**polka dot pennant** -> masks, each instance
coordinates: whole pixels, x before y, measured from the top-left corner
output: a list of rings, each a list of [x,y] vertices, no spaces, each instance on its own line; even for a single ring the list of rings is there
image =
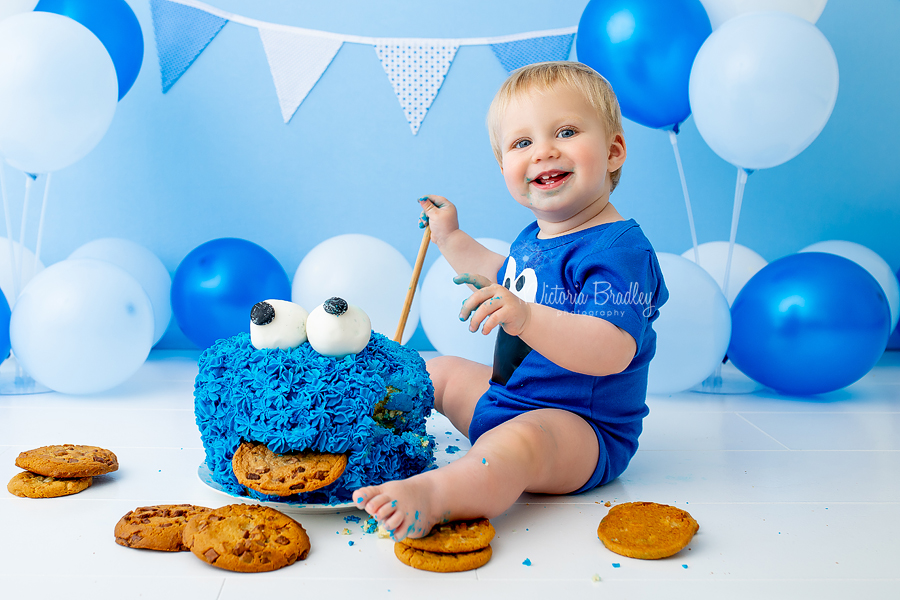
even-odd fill
[[[491,44],[492,50],[508,73],[525,65],[546,61],[568,60],[574,38],[574,34],[531,38],[500,43]]]
[[[427,41],[392,40],[388,43],[375,44],[376,52],[397,96],[413,134],[417,133],[430,107],[441,87],[459,46]]]

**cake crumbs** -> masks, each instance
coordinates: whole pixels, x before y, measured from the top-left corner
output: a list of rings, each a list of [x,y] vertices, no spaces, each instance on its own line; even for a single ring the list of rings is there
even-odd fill
[[[528,558],[526,558],[523,562],[522,564],[525,566],[532,566],[532,561]]]
[[[490,465],[489,464],[486,458],[483,458],[482,460],[482,464],[486,466]]]
[[[342,532],[341,531],[342,535],[351,535],[351,532],[349,528],[344,528]]]
[[[601,579],[599,575],[597,574],[593,574],[591,578],[592,582],[596,583],[601,581]]]

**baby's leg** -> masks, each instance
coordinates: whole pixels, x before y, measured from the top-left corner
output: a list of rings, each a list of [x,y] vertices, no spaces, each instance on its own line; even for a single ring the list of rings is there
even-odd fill
[[[359,489],[353,495],[354,501],[382,523],[395,540],[423,537],[437,523],[470,518],[498,516],[510,507],[524,491],[559,494],[575,491],[591,477],[597,464],[599,453],[599,443],[595,432],[587,422],[573,413],[556,409],[542,409],[524,413],[484,433],[476,442],[467,454],[449,465],[402,480]]]
[[[428,361],[426,366],[435,388],[435,409],[447,417],[456,428],[467,437],[470,424],[476,404],[482,395],[487,391],[492,372],[491,367],[459,357],[441,356]]]

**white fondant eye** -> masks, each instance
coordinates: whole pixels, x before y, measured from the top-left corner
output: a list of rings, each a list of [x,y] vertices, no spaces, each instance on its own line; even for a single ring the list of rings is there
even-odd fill
[[[307,340],[306,321],[309,313],[301,306],[290,301],[270,299],[257,303],[251,310],[250,332],[251,344],[257,349],[280,349],[285,350],[298,347]]]
[[[516,277],[516,263],[515,259],[511,256],[509,256],[503,280],[499,283],[508,289],[512,289],[512,287]]]
[[[371,322],[366,313],[357,306],[349,304],[341,298],[331,298],[311,312],[307,320],[307,333],[309,342],[315,351],[325,356],[341,357],[359,352],[365,348],[371,336]]]
[[[526,302],[535,302],[538,285],[537,277],[535,271],[530,268],[526,268],[512,282],[510,289],[517,297]]]

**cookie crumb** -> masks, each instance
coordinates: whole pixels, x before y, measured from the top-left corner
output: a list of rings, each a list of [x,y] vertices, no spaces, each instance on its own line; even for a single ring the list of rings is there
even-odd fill
[[[351,535],[351,532],[349,528],[344,528],[342,532],[343,535]]]
[[[606,501],[604,504],[605,507],[610,507],[611,505],[610,501]]]
[[[601,579],[599,575],[598,574],[594,574],[593,576],[592,574],[591,580],[596,583],[601,581]]]

